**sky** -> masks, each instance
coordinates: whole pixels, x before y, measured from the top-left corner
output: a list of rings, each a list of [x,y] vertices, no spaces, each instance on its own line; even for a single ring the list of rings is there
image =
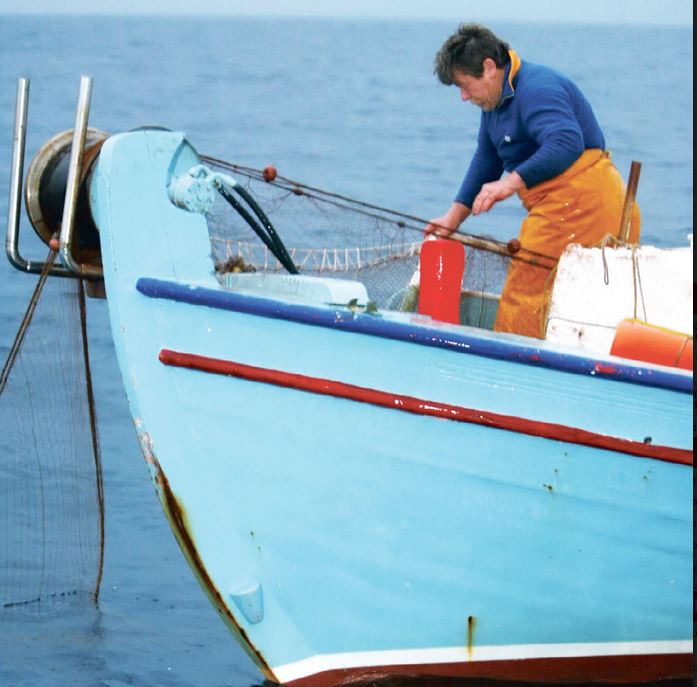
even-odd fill
[[[692,26],[692,0],[497,0],[493,2],[474,0],[107,0],[0,0],[0,14],[154,14],[173,15],[177,14],[206,15],[214,14],[237,15],[367,17],[386,17],[412,19],[448,19],[466,21],[468,12],[480,21],[514,22],[529,21],[648,24]]]

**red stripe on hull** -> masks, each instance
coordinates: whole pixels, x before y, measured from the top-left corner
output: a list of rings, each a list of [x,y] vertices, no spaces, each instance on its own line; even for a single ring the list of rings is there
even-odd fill
[[[501,680],[508,684],[543,685],[547,687],[598,684],[649,685],[672,687],[690,685],[693,672],[692,654],[659,654],[652,655],[548,658],[542,659],[507,660],[421,665],[398,665],[330,670],[284,683],[284,687],[376,687],[434,687],[503,687],[498,683],[490,680]]]
[[[247,365],[231,361],[162,349],[158,357],[163,364],[271,384],[318,394],[343,398],[396,410],[461,422],[483,425],[488,427],[565,442],[584,445],[647,458],[688,465],[693,465],[693,453],[689,450],[649,444],[603,435],[573,427],[484,411],[382,391],[331,380]]]

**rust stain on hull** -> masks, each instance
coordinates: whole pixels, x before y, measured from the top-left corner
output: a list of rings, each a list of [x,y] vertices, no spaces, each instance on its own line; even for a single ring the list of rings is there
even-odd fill
[[[179,545],[197,579],[211,602],[230,630],[252,659],[267,680],[277,683],[278,681],[267,662],[251,641],[245,630],[239,625],[228,609],[219,591],[211,579],[199,554],[190,530],[185,509],[174,493],[152,449],[152,443],[147,432],[139,431],[138,435],[142,451],[156,485],[159,499]]]
[[[474,631],[476,623],[476,619],[474,616],[470,615],[467,620],[467,650],[468,658],[471,662],[473,653],[474,639]]]

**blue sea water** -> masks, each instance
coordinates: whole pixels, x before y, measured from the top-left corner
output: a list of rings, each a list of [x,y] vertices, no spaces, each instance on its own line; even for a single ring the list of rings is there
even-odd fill
[[[54,134],[73,127],[80,75],[94,77],[90,125],[113,133],[148,124],[184,130],[199,152],[258,168],[273,163],[283,175],[320,187],[427,218],[441,214],[453,198],[474,147],[479,110],[460,101],[456,89],[442,87],[432,74],[432,57],[455,23],[388,20],[38,17],[0,16],[0,216],[6,217],[17,77],[31,78],[27,160]],[[107,540],[104,578],[99,606],[78,602],[39,612],[0,614],[0,686],[240,686],[261,684],[262,677],[235,643],[193,579],[166,524],[136,442],[115,362],[104,301],[89,301],[90,340],[105,480]],[[693,227],[692,29],[643,26],[593,26],[508,24],[492,26],[526,59],[552,65],[576,80],[592,102],[617,166],[626,178],[632,159],[643,163],[638,193],[643,218],[642,241],[659,246],[684,246]],[[35,282],[0,259],[0,359],[4,359]],[[468,222],[468,231],[507,239],[516,235],[522,211],[513,198],[486,215]],[[46,253],[23,222],[22,253],[39,260]]]

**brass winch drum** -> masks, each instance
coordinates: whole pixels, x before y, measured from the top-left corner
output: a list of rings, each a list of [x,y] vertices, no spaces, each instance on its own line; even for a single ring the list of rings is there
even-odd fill
[[[65,199],[69,166],[73,137],[73,130],[68,130],[56,135],[41,147],[31,162],[24,184],[25,206],[30,222],[41,239],[47,244],[55,234],[60,232]],[[78,261],[92,263],[101,262],[99,258],[99,235],[92,216],[89,201],[89,185],[92,171],[102,145],[110,134],[94,129],[87,129],[79,182],[74,233],[76,240],[73,250]]]

